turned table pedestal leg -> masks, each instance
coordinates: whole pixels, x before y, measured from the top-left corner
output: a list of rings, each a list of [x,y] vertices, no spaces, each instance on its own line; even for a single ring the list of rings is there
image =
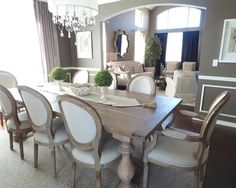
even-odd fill
[[[135,173],[135,169],[133,163],[131,162],[130,155],[132,153],[133,149],[130,143],[122,142],[121,146],[120,146],[119,150],[122,154],[122,158],[120,163],[118,167],[118,175],[121,180],[121,182],[119,186],[117,187],[122,188],[132,188],[136,187],[131,181]]]

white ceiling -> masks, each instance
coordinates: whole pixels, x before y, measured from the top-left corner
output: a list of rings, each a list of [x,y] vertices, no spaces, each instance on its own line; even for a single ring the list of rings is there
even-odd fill
[[[119,1],[121,0],[98,0],[98,4],[101,5],[101,4],[105,4],[113,2]]]

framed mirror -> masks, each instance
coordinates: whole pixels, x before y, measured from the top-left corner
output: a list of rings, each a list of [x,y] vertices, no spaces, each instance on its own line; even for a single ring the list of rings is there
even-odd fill
[[[122,57],[126,54],[128,53],[128,47],[129,43],[128,40],[128,36],[125,31],[119,30],[117,32],[116,30],[116,35],[114,43],[114,45],[116,49],[116,53]]]

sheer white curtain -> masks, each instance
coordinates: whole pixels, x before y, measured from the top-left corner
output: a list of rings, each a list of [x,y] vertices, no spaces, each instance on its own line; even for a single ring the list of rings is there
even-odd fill
[[[36,84],[40,84],[45,81],[43,73],[43,68],[40,54],[40,50],[39,41],[34,13],[33,0],[25,0],[21,1],[17,0],[13,0],[9,1],[1,1],[0,12],[1,23],[0,36],[0,70],[8,71],[15,75],[19,84],[25,84],[29,85]]]
[[[145,47],[146,37],[146,33],[144,32],[139,31],[135,31],[135,40],[134,44],[135,42],[134,55],[134,60],[139,62],[143,64],[144,64],[145,60],[144,53],[145,55]]]

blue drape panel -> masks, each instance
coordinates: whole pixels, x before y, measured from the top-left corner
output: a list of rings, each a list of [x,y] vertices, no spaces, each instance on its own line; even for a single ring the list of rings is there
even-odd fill
[[[191,61],[196,62],[196,70],[198,70],[198,53],[199,35],[199,31],[191,31],[189,32],[183,32],[183,41],[182,52],[182,56],[181,60],[182,62],[187,61]]]

